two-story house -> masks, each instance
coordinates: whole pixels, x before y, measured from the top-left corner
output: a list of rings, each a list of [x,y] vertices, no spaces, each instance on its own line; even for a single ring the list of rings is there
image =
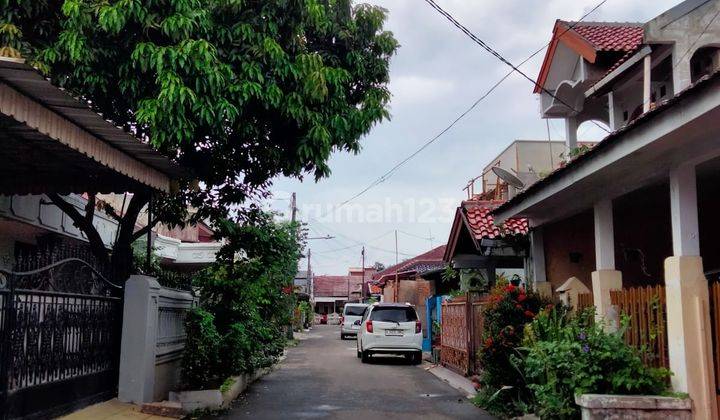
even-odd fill
[[[717,240],[720,229],[720,111],[720,0],[687,0],[646,23],[566,22],[557,20],[534,92],[540,96],[542,118],[563,118],[567,130],[567,149],[574,149],[578,124],[589,120],[608,127],[609,133],[600,143],[500,205],[493,213],[497,224],[516,217],[528,218],[531,230],[531,253],[535,285],[557,287],[571,277],[577,277],[591,289],[598,316],[607,319],[613,314],[611,291],[634,286],[665,285],[667,343],[673,390],[690,394],[695,418],[717,418],[717,341],[718,324],[710,309],[718,306],[709,294],[709,282],[720,265],[720,248]]]

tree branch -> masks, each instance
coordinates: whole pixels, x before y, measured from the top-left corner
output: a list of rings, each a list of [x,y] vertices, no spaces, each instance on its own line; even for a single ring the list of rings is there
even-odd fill
[[[88,199],[85,208],[85,219],[87,223],[92,224],[94,217],[96,206],[96,193],[88,193]]]
[[[146,235],[147,235],[148,231],[154,227],[155,226],[156,226],[159,221],[157,218],[153,219],[152,223],[149,225],[144,226],[140,229],[133,233],[132,240],[133,242]]]
[[[93,255],[100,260],[101,264],[109,262],[109,254],[99,233],[92,223],[92,218],[88,219],[77,210],[78,209],[59,195],[54,193],[45,194],[50,200],[56,206],[72,220],[74,225],[84,233],[88,239]]]

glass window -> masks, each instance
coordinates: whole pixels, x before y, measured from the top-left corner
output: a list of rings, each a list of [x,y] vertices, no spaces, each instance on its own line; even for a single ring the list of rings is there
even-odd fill
[[[374,321],[385,322],[413,322],[417,320],[417,315],[414,309],[410,307],[376,307],[371,314],[370,319]]]
[[[344,315],[347,316],[362,316],[364,312],[366,307],[364,306],[354,306],[346,305],[344,311]]]

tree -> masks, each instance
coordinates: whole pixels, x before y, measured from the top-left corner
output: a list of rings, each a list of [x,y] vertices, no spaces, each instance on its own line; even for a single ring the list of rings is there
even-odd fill
[[[308,173],[318,179],[331,173],[326,161],[334,151],[359,152],[361,137],[380,121],[387,118],[389,61],[399,45],[390,32],[382,30],[387,11],[368,5],[351,6],[350,0],[44,0],[0,0],[0,54],[25,57],[57,84],[88,100],[103,116],[126,128],[174,159],[193,176],[181,180],[180,193],[157,199],[158,222],[177,223],[184,220],[183,210],[189,204],[199,209],[195,217],[217,221],[228,216],[228,209],[233,208],[232,217],[241,217],[247,202],[265,196],[273,177],[281,175],[301,178]],[[102,208],[118,220],[120,231],[112,253],[107,253],[90,221],[95,202],[94,192],[88,192],[90,199],[85,214],[76,211],[58,195],[50,197],[86,235],[97,258],[110,262],[120,277],[127,277],[133,239],[145,232],[135,232],[135,221],[150,199],[150,193],[134,193],[123,216],[107,205]]]

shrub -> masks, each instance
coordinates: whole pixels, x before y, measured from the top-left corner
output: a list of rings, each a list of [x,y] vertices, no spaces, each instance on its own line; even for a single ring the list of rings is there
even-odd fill
[[[643,365],[639,352],[624,342],[623,335],[627,322],[616,332],[606,332],[601,323],[592,322],[593,314],[590,310],[574,317],[559,310],[551,310],[540,314],[528,327],[525,336],[524,374],[529,388],[533,393],[536,414],[542,418],[575,418],[580,415],[573,398],[577,394],[589,393],[606,394],[660,394],[666,389],[669,371],[665,369],[650,368]]]
[[[220,336],[215,328],[214,315],[200,308],[196,308],[187,312],[185,327],[187,338],[182,368],[182,381],[185,388],[192,389],[203,389],[210,386],[217,377],[219,362],[219,354]]]
[[[521,414],[528,410],[532,397],[531,392],[526,388],[521,365],[522,359],[517,357],[518,353],[516,349],[522,343],[524,328],[547,303],[538,293],[508,284],[506,280],[500,279],[492,290],[490,296],[490,301],[484,311],[484,322],[483,345],[479,353],[482,372],[479,376],[481,388],[475,401],[480,406],[497,415],[510,417]]]

